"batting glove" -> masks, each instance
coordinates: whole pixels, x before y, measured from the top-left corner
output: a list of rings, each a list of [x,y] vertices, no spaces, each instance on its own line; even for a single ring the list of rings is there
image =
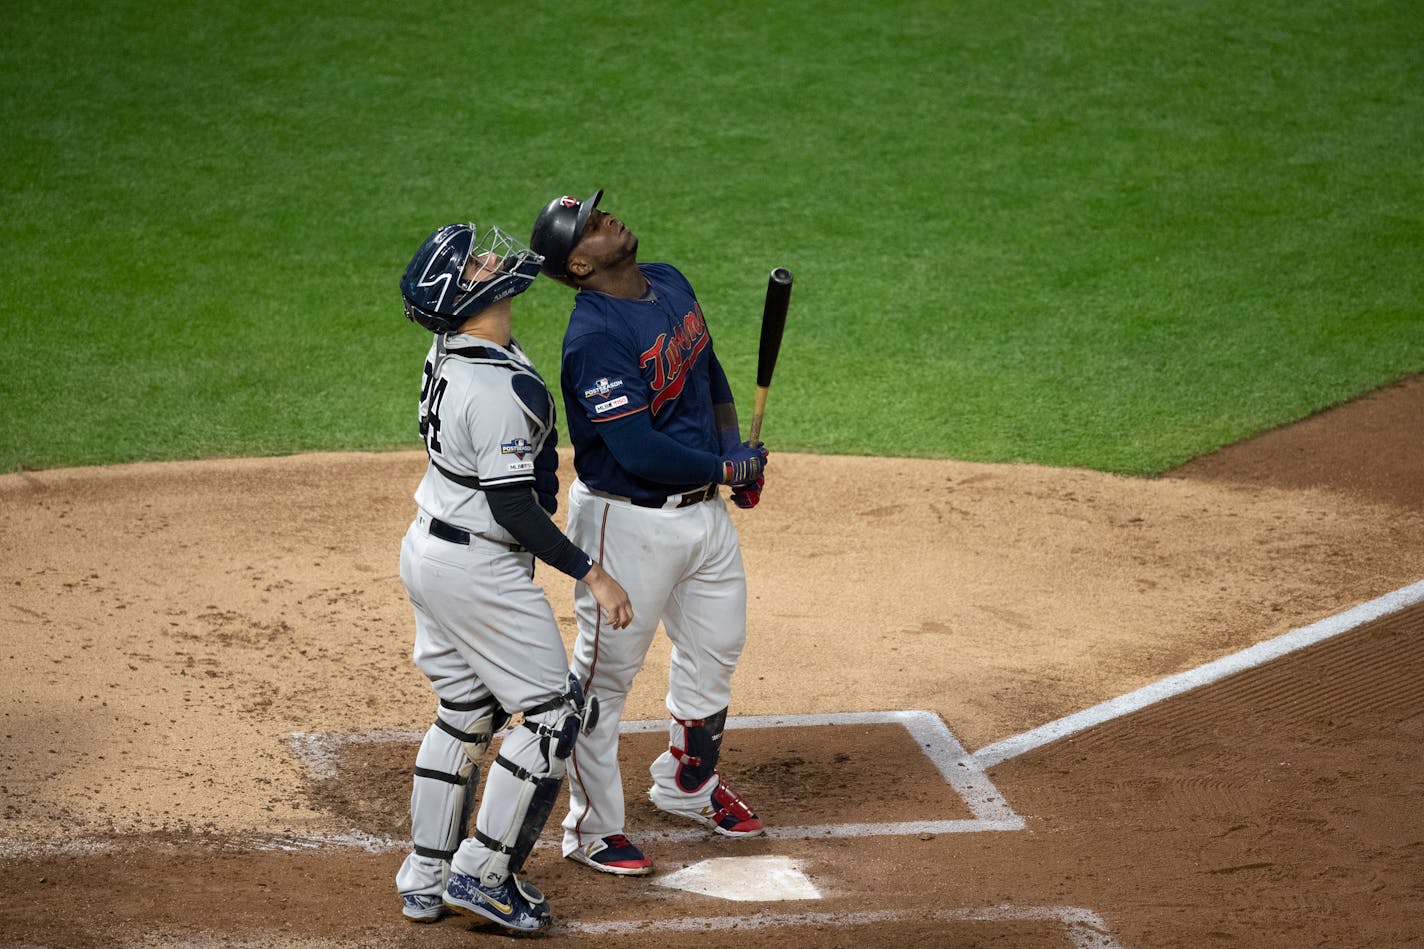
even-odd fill
[[[767,464],[769,454],[762,443],[758,440],[755,444],[744,442],[722,457],[722,469],[720,483],[734,485],[753,482],[759,478]]]
[[[739,509],[750,509],[755,507],[759,502],[765,481],[764,477],[758,477],[755,482],[732,485],[731,498]]]

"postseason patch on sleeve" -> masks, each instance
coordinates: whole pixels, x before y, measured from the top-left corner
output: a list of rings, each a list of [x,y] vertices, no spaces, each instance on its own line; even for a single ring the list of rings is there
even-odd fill
[[[603,377],[596,380],[592,386],[583,390],[583,398],[587,400],[602,399],[594,404],[593,409],[596,414],[602,414],[628,404],[629,398],[625,395],[609,398],[616,390],[624,386],[623,378],[611,379]]]
[[[526,438],[518,437],[501,444],[501,451],[505,456],[515,456],[507,462],[506,469],[510,472],[534,471],[533,446]]]

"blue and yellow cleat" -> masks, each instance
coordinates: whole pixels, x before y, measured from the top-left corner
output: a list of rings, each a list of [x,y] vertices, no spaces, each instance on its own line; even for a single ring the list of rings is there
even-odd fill
[[[512,874],[500,885],[493,887],[484,886],[476,877],[455,872],[449,879],[443,897],[443,906],[457,913],[485,918],[518,933],[533,933],[549,927],[552,923],[552,914],[542,893],[533,885],[524,883]]]

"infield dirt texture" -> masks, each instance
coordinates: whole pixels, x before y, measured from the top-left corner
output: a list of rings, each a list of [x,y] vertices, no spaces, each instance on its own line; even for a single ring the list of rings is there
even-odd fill
[[[408,659],[413,624],[397,576],[397,551],[424,456],[406,452],[68,469],[0,476],[0,658],[6,666],[0,751],[0,943],[39,946],[466,946],[502,939],[456,920],[417,928],[402,921],[393,889],[416,735],[434,712],[429,689]],[[987,776],[1023,823],[1022,830],[729,841],[679,833],[640,799],[655,733],[624,740],[631,834],[645,840],[659,872],[649,879],[605,879],[537,848],[527,874],[548,892],[558,921],[549,942],[637,946],[1399,946],[1424,944],[1424,607],[1415,604],[1312,647],[991,766]],[[1417,378],[1152,480],[1027,466],[775,454],[762,506],[733,513],[743,537],[751,594],[749,646],[734,683],[734,716],[929,710],[970,752],[1415,584],[1424,576],[1424,383]],[[729,731],[724,768],[772,827],[965,818],[966,807],[904,731],[885,724]],[[671,872],[715,856],[794,857],[820,900],[730,902],[659,886]],[[627,720],[660,719],[667,655],[659,642],[629,701]],[[573,635],[568,581],[541,571],[567,639]],[[312,736],[347,738],[314,757]]]

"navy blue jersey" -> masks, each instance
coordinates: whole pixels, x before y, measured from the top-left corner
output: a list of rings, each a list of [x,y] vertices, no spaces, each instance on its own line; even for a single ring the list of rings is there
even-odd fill
[[[699,484],[656,484],[631,473],[618,463],[597,431],[600,424],[646,411],[653,429],[690,448],[717,455],[718,441],[713,409],[713,370],[725,389],[725,378],[717,365],[710,334],[691,285],[675,267],[662,263],[645,263],[638,266],[651,285],[650,293],[635,301],[588,290],[578,292],[563,345],[561,382],[578,478],[593,489],[625,497],[650,498],[691,490]]]

